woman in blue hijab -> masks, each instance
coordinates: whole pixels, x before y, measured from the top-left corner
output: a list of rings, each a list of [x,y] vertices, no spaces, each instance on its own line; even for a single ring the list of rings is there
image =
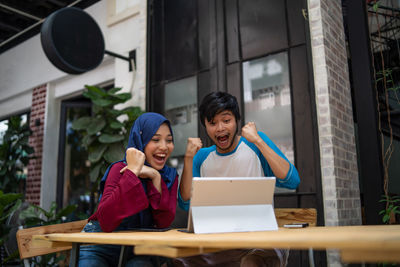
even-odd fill
[[[100,183],[101,200],[95,213],[88,219],[89,223],[84,228],[84,232],[107,232],[143,228],[168,228],[174,219],[176,207],[178,178],[176,169],[166,166],[166,162],[174,148],[173,136],[169,121],[163,115],[148,112],[141,115],[135,122],[130,132],[129,141],[124,160],[113,163],[109,166]],[[94,245],[92,246],[83,246],[80,251],[79,266],[117,266],[121,247],[113,245]],[[160,258],[153,256],[137,256],[131,253],[128,257],[126,266],[154,266]]]

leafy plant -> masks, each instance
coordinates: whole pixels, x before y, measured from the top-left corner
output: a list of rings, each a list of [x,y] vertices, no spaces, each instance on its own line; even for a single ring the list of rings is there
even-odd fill
[[[392,197],[383,195],[382,197],[384,197],[379,201],[382,202],[386,202],[386,209],[380,211],[379,214],[383,216],[382,218],[382,222],[386,224],[389,224],[392,216],[395,216],[400,214],[400,197],[398,196],[394,196]]]
[[[371,16],[368,17],[370,28],[370,35],[372,55],[372,64],[375,82],[374,86],[376,93],[378,120],[378,128],[381,141],[381,154],[383,170],[383,189],[384,195],[379,202],[385,202],[385,208],[379,214],[383,216],[381,220],[385,223],[395,223],[396,218],[396,214],[399,214],[399,199],[390,195],[389,185],[389,181],[399,176],[390,169],[392,162],[392,157],[397,145],[394,138],[398,132],[396,130],[394,116],[399,110],[400,106],[399,91],[399,66],[398,62],[399,58],[399,48],[391,45],[392,42],[396,43],[396,39],[391,38],[398,28],[398,27],[389,24],[387,19],[390,14],[381,11],[380,9],[389,10],[394,7],[393,3],[376,0],[369,4],[373,8],[368,10]]]
[[[61,253],[57,254],[55,253],[51,253],[53,254],[47,254],[31,258],[30,260],[34,267],[56,267],[60,266],[60,262],[65,260],[67,258],[66,257],[65,253]]]
[[[21,125],[21,116],[14,116],[9,119],[8,128],[3,138],[3,142],[0,146],[0,187],[5,192],[11,193],[12,192],[21,192],[25,191],[21,187],[21,183],[25,182],[26,175],[24,174],[23,169],[29,162],[29,160],[33,158],[31,155],[34,151],[32,147],[28,144],[31,133],[28,124]]]
[[[391,91],[396,92],[400,90],[400,85],[398,85],[396,86],[393,76],[393,69],[390,68],[376,72],[376,82],[386,83],[387,89],[389,91]],[[396,93],[394,93],[394,96],[398,103],[399,102],[400,104],[400,101]]]
[[[21,206],[22,202],[22,194],[11,193],[7,193],[5,194],[0,189],[0,224],[1,222],[0,231],[0,246],[3,246],[6,241],[9,237],[10,227],[6,223],[7,220],[10,215]],[[16,258],[16,255],[9,255],[9,257],[2,260],[1,264],[3,264],[12,259]]]
[[[3,245],[5,240],[6,239],[9,232],[9,228],[5,223],[8,218],[11,214],[13,212],[20,207],[22,203],[21,198],[22,200],[22,194],[11,193],[7,193],[5,194],[0,189],[0,220],[1,224],[0,229],[0,245]]]
[[[374,5],[373,3],[373,8],[374,12],[377,12],[378,9],[380,4],[380,1],[375,1]]]
[[[123,158],[128,141],[129,135],[127,134],[132,124],[142,112],[139,107],[129,107],[119,110],[114,108],[115,105],[124,103],[131,98],[131,93],[118,93],[122,88],[113,88],[107,91],[99,87],[85,85],[87,90],[82,94],[91,100],[92,104],[93,115],[79,118],[72,123],[72,128],[83,132],[82,145],[88,149],[88,158],[91,164],[90,177],[91,182],[99,182],[100,178],[105,172],[108,165]]]
[[[64,222],[64,217],[66,217],[76,210],[77,205],[70,205],[63,209],[57,211],[57,206],[56,202],[52,202],[49,210],[47,211],[40,207],[35,205],[31,205],[20,213],[19,218],[26,223],[24,226],[28,228],[36,226],[49,225],[60,223]],[[60,262],[66,260],[66,255],[63,253],[54,253],[35,257],[29,259],[33,266],[47,267],[58,266]]]
[[[56,202],[52,202],[49,210],[47,211],[40,207],[35,205],[31,205],[20,213],[20,219],[24,221],[26,227],[30,227],[55,224],[63,222],[63,217],[67,216],[76,210],[77,205],[70,205],[63,209],[57,211],[57,206]]]

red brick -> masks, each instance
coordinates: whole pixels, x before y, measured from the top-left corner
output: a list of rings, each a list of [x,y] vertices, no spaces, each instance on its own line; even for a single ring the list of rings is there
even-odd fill
[[[32,96],[32,104],[30,120],[29,124],[33,131],[33,134],[30,136],[29,143],[34,148],[35,152],[34,154],[36,159],[30,161],[28,168],[28,173],[26,183],[26,199],[31,203],[39,205],[40,201],[41,177],[42,154],[43,152],[42,146],[43,144],[43,123],[45,112],[46,97],[47,89],[47,85],[42,85],[33,89]],[[41,120],[41,124],[38,126],[36,126],[36,122],[37,118]]]

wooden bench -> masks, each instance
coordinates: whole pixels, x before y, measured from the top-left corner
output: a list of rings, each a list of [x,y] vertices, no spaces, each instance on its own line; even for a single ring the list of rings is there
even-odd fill
[[[88,220],[80,220],[82,221],[77,221],[65,223],[43,226],[35,227],[24,229],[20,229],[16,234],[19,252],[20,258],[23,259],[62,251],[69,250],[73,247],[71,246],[66,246],[54,248],[42,247],[38,248],[32,246],[32,235],[46,234],[55,233],[70,233],[81,232],[83,228],[86,224]]]
[[[279,227],[283,227],[284,224],[297,223],[308,223],[310,227],[311,226],[316,226],[317,220],[317,212],[315,208],[275,208],[274,210],[277,221]]]
[[[81,232],[83,228],[86,224],[87,220],[44,226],[22,229],[17,232],[17,239],[20,256],[21,259],[62,251],[68,250],[72,249],[72,245],[65,245],[58,247],[49,247],[45,245],[41,247],[32,247],[32,236],[37,235],[55,233],[68,233]],[[295,208],[275,208],[275,214],[279,228],[285,224],[292,223],[308,223],[311,227],[316,225],[317,214],[316,209],[310,208],[311,209]],[[123,256],[126,249],[123,245],[120,262],[124,262]],[[73,255],[73,258],[77,259],[80,255]],[[310,249],[310,258],[312,255]]]

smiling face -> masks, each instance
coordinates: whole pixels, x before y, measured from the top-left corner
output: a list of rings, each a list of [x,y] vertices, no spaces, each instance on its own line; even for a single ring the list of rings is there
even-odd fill
[[[226,110],[216,114],[209,122],[206,118],[205,121],[206,130],[208,135],[212,140],[215,144],[219,153],[227,153],[233,151],[237,145],[239,140],[239,136],[237,136],[237,124],[236,119],[232,112],[228,110]]]
[[[173,139],[170,129],[166,123],[163,123],[159,128],[156,133],[152,138],[147,144],[144,149],[144,153],[146,157],[146,161],[150,164],[150,166],[157,170],[161,170],[164,166],[166,162],[174,148]]]

